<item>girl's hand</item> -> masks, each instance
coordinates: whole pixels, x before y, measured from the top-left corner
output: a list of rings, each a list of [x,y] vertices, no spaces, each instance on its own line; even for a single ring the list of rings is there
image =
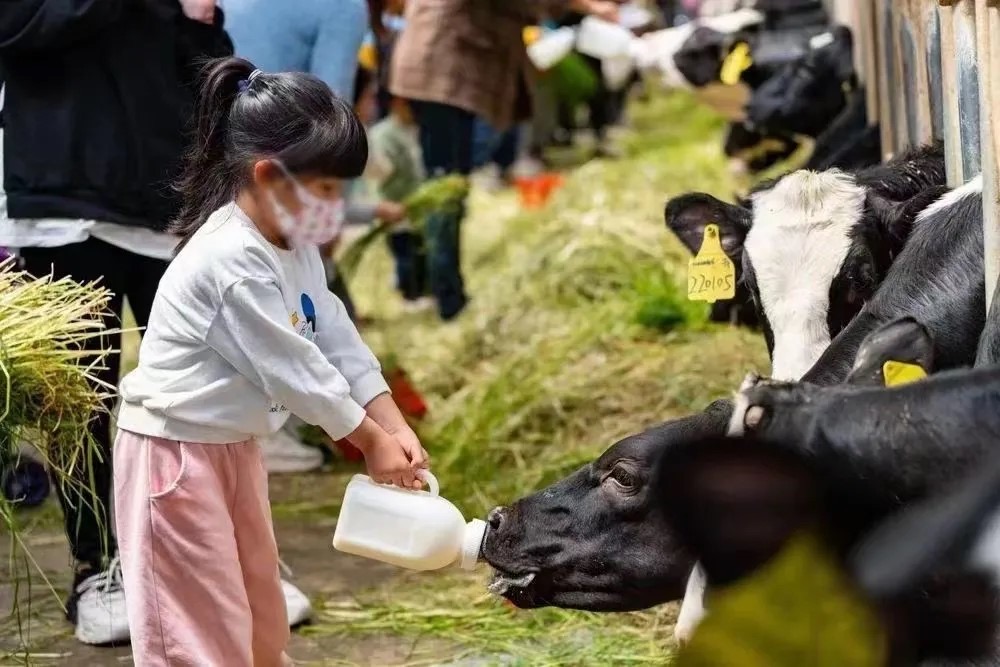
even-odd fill
[[[412,445],[405,445],[396,437],[388,433],[371,418],[367,416],[358,428],[348,436],[347,440],[361,451],[364,455],[369,475],[376,482],[395,485],[404,488],[422,489],[422,482],[416,475],[417,467],[411,461],[410,453]]]
[[[187,18],[196,21],[210,25],[214,24],[216,7],[216,0],[180,0],[183,12]]]
[[[422,446],[413,430],[408,425],[396,431],[386,430],[394,437],[407,456],[414,471],[421,469],[427,469],[429,465],[429,456],[426,450]]]
[[[418,438],[395,403],[390,394],[381,394],[365,406],[366,413],[387,433],[397,439],[400,445],[406,452],[414,469],[427,468],[429,464],[429,456],[427,452],[421,445]]]

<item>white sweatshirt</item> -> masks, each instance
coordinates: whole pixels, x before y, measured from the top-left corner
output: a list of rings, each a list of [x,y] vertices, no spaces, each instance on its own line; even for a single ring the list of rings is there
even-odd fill
[[[235,203],[215,211],[170,264],[159,285],[140,350],[138,368],[123,379],[119,390],[123,400],[117,421],[120,428],[144,435],[197,443],[233,443],[273,433],[294,413],[305,421],[320,426],[334,439],[342,438],[359,426],[365,414],[362,406],[388,390],[378,362],[362,340],[339,299],[328,291],[318,249],[281,250],[268,242]]]

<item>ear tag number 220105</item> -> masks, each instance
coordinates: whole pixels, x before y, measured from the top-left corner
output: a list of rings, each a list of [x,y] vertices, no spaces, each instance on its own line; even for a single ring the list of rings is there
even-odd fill
[[[712,302],[720,300],[732,299],[735,295],[735,266],[722,249],[718,226],[714,224],[708,224],[705,228],[701,247],[696,255],[689,261],[688,274],[688,300]]]

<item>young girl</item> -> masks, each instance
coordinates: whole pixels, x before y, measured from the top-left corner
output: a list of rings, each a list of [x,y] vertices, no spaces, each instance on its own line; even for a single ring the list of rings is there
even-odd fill
[[[243,59],[227,58],[209,63],[197,111],[197,135],[181,186],[185,204],[174,229],[182,236],[179,252],[161,281],[141,348],[138,368],[122,380],[118,438],[114,449],[115,507],[134,657],[137,665],[281,665],[289,636],[263,466],[256,438],[278,430],[291,412],[323,428],[333,439],[346,438],[364,453],[370,476],[381,482],[416,488],[428,457],[391,398],[377,363],[337,299],[328,292],[317,246],[333,238],[342,224],[341,180],[359,177],[368,158],[365,131],[349,106],[311,74],[264,74]]]

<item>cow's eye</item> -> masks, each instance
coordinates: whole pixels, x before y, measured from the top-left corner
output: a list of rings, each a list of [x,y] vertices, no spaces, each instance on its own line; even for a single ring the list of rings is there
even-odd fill
[[[614,467],[608,474],[608,478],[624,489],[629,490],[634,489],[637,485],[637,480],[635,475],[623,466],[618,465]]]

